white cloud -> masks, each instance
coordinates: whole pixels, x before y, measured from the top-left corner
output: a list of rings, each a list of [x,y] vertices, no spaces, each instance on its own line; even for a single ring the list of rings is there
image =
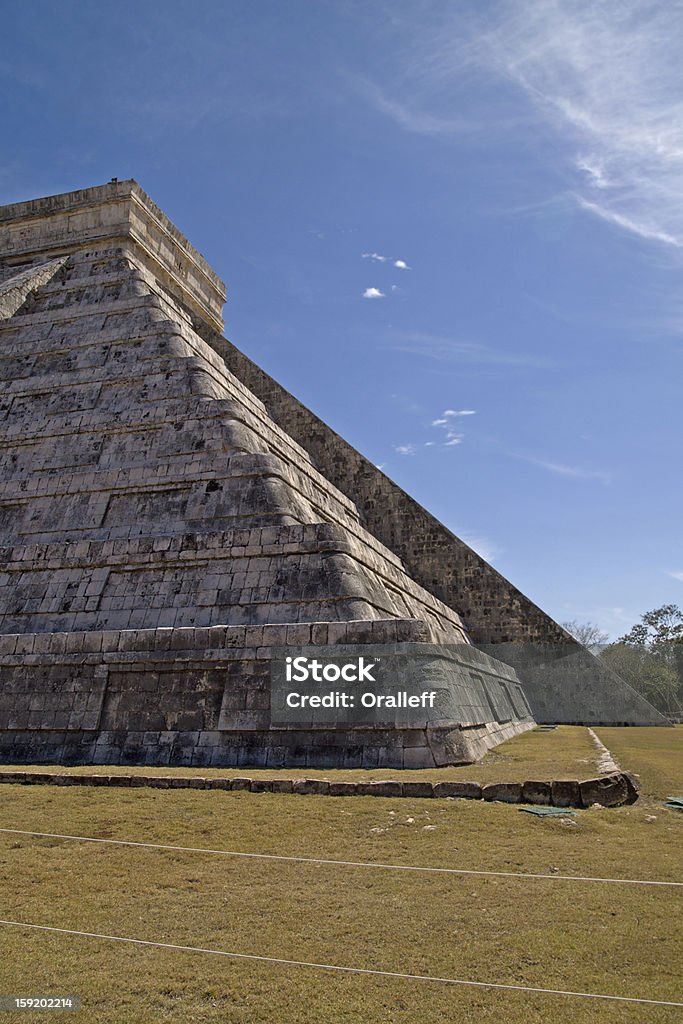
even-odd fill
[[[683,571],[668,571],[667,569],[666,574],[669,576],[683,583]]]
[[[468,409],[458,410],[447,409],[441,414],[445,417],[457,417],[468,416],[476,414],[476,411]]]
[[[477,122],[499,135],[503,129],[496,108],[513,105],[510,120],[526,117],[526,134],[539,131],[538,123],[552,130],[558,143],[552,146],[553,159],[563,159],[575,199],[584,211],[645,240],[676,248],[683,246],[683,62],[679,54],[683,28],[682,1],[629,0],[570,3],[565,0],[510,0],[496,4],[473,5],[465,12],[459,4],[453,14],[438,7],[424,9],[421,18],[404,18],[403,27],[410,40],[399,78],[393,83],[357,83],[369,103],[407,131],[440,136],[468,133]],[[491,90],[497,79],[511,85],[514,91]],[[456,110],[465,116],[448,116]]]
[[[447,439],[444,443],[444,447],[449,447],[458,445],[462,443],[463,435],[448,431],[447,434]]]
[[[393,265],[396,269],[409,270],[411,269],[405,261],[400,259],[396,259],[398,260],[394,260]]]
[[[432,421],[431,425],[435,427],[444,426],[448,425],[448,420],[444,418],[439,418]]]
[[[391,257],[384,256],[374,252],[371,253],[363,253],[362,256],[363,259],[369,259],[374,262],[378,262],[383,263],[388,261]]]
[[[416,453],[417,449],[417,445],[411,443],[409,444],[394,446],[394,449],[397,454],[404,456],[412,455]]]
[[[382,291],[375,287],[367,287],[363,293],[363,297],[367,299],[374,299],[386,297]]]

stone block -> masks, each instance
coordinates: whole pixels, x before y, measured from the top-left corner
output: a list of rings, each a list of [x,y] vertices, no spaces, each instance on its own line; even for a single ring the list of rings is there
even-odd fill
[[[250,787],[250,791],[254,793],[266,793],[273,792],[273,784],[272,780],[264,779],[252,779]]]
[[[290,779],[276,779],[272,781],[272,793],[289,794],[293,793],[293,781]]]
[[[434,796],[442,798],[455,798],[478,799],[482,799],[482,786],[478,783],[470,782],[444,781],[434,784]]]
[[[230,790],[232,787],[232,780],[228,778],[213,778],[207,781],[207,788],[218,790]]]
[[[527,781],[522,784],[521,798],[521,802],[536,805],[548,805],[552,803],[551,794],[551,783],[543,781]]]
[[[406,797],[432,798],[434,795],[434,787],[433,783],[425,781],[402,781],[403,796]]]
[[[292,792],[301,795],[329,795],[330,782],[325,780],[311,779],[298,779],[293,782]]]
[[[235,791],[246,790],[250,790],[252,779],[247,777],[236,777],[231,780],[231,790]]]
[[[358,795],[358,784],[354,782],[333,782],[335,781],[329,783],[329,796],[353,796]]]
[[[582,805],[586,809],[594,804],[608,807],[619,806],[632,801],[632,789],[623,773],[615,773],[605,777],[582,781],[579,784]]]
[[[404,748],[403,753],[403,766],[407,769],[414,769],[431,768],[435,767],[434,757],[430,747],[425,744],[421,746],[413,746]]]
[[[551,782],[551,801],[553,806],[560,807],[582,807],[580,785],[578,781],[572,780],[560,780]]]
[[[494,783],[482,786],[482,798],[487,801],[494,801],[508,803],[519,803],[521,800],[521,795],[522,783]]]
[[[396,781],[388,780],[386,781],[358,782],[356,785],[357,794],[363,796],[401,797],[403,794],[403,783]]]

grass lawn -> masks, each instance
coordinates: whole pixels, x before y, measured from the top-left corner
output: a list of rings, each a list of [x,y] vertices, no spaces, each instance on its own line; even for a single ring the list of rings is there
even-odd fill
[[[610,750],[621,766],[635,774],[646,793],[663,798],[670,796],[683,796],[683,725],[668,729],[653,727],[636,728],[600,727],[594,731]]]
[[[61,927],[293,959],[447,977],[681,1001],[683,889],[387,871],[108,846],[0,833],[1,918]],[[683,814],[663,809],[660,796],[683,790],[683,730],[599,730],[600,737],[626,769],[640,771],[644,794],[634,806],[578,812],[576,817],[534,818],[511,806],[478,802],[407,799],[303,797],[216,791],[112,790],[0,786],[0,825],[4,827],[223,849],[400,864],[668,880],[683,878]],[[683,1020],[683,1010],[459,987],[242,961],[1,927],[0,992],[81,994],[84,1009],[71,1019],[79,1023],[154,1024],[167,1021],[233,1024],[461,1024],[587,1024],[656,1023]],[[535,777],[548,741],[573,745],[573,757],[581,758],[579,729],[521,736],[497,751],[508,779],[514,764],[522,777]],[[7,1021],[53,1021],[53,1014],[2,1014]],[[519,748],[525,744],[534,769],[525,772]],[[478,767],[467,769],[470,778],[484,778]]]

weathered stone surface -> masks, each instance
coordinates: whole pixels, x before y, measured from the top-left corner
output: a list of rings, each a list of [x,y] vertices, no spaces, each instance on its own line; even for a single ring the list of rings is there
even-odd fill
[[[231,780],[230,788],[235,791],[244,790],[251,790],[252,778],[236,777]]]
[[[445,798],[464,797],[478,799],[483,795],[482,787],[475,783],[442,782],[433,784],[414,781],[398,782],[391,780],[372,783],[280,778],[271,780],[240,778],[212,778],[168,776],[161,781],[159,776],[80,774],[17,772],[0,772],[0,783],[124,787],[130,786],[175,789],[202,788],[216,790],[235,790],[289,794],[296,793],[315,795],[344,796],[372,795],[391,797],[426,797]],[[561,781],[540,784],[550,786],[554,799],[554,805],[583,807],[580,788],[584,788],[588,799],[596,794],[603,797],[604,806],[618,806],[613,801],[626,792],[626,803],[633,803],[638,797],[638,784],[626,773],[617,773],[611,777],[583,781]],[[519,784],[500,783],[485,788],[491,791],[486,798],[516,802],[515,795],[522,791]]]
[[[231,780],[228,778],[214,778],[207,780],[207,787],[205,788],[219,790],[231,790]]]
[[[376,781],[365,783],[361,782],[357,784],[357,795],[366,796],[401,797],[403,794],[402,783],[398,781],[388,780],[386,781]]]
[[[409,797],[430,798],[434,796],[434,787],[431,782],[421,781],[406,781],[402,783],[403,795]]]
[[[433,792],[435,797],[444,798],[455,798],[478,799],[482,799],[482,788],[479,783],[471,782],[457,782],[446,781],[434,783]]]
[[[551,787],[551,783],[546,781],[527,781],[523,783],[521,793],[521,802],[530,804],[545,805],[551,804],[552,800]]]
[[[298,779],[293,782],[292,792],[301,795],[312,795],[314,794],[325,795],[329,794],[330,785],[329,781],[316,779]]]
[[[273,792],[273,783],[271,780],[261,779],[252,779],[250,791],[256,793],[262,793]]]
[[[277,780],[273,780],[271,784],[273,793],[283,793],[288,794],[293,792],[293,780],[279,779]]]
[[[520,783],[495,783],[482,786],[482,796],[485,801],[495,801],[509,803],[519,803],[521,799],[521,795],[522,787]]]
[[[585,781],[579,783],[582,804],[586,808],[596,804],[608,807],[621,805],[626,803],[633,802],[634,795],[633,790],[633,783],[622,773],[616,773],[602,778]]]
[[[632,773],[626,772],[621,772],[622,776],[626,785],[628,794],[625,803],[628,804],[634,804],[639,798],[640,787],[636,779]]]
[[[357,795],[357,784],[352,782],[330,782],[329,795],[334,796],[353,796]]]
[[[578,781],[560,780],[558,781],[553,781],[551,785],[551,801],[553,806],[562,807],[582,807],[580,785]]]

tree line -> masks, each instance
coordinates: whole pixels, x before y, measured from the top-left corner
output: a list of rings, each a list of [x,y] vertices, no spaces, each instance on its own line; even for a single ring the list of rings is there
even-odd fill
[[[683,713],[683,613],[675,604],[667,604],[648,612],[623,636],[614,642],[608,643],[608,637],[595,623],[564,622],[563,627],[593,654],[602,659],[623,679],[660,711],[670,717],[680,717]]]

